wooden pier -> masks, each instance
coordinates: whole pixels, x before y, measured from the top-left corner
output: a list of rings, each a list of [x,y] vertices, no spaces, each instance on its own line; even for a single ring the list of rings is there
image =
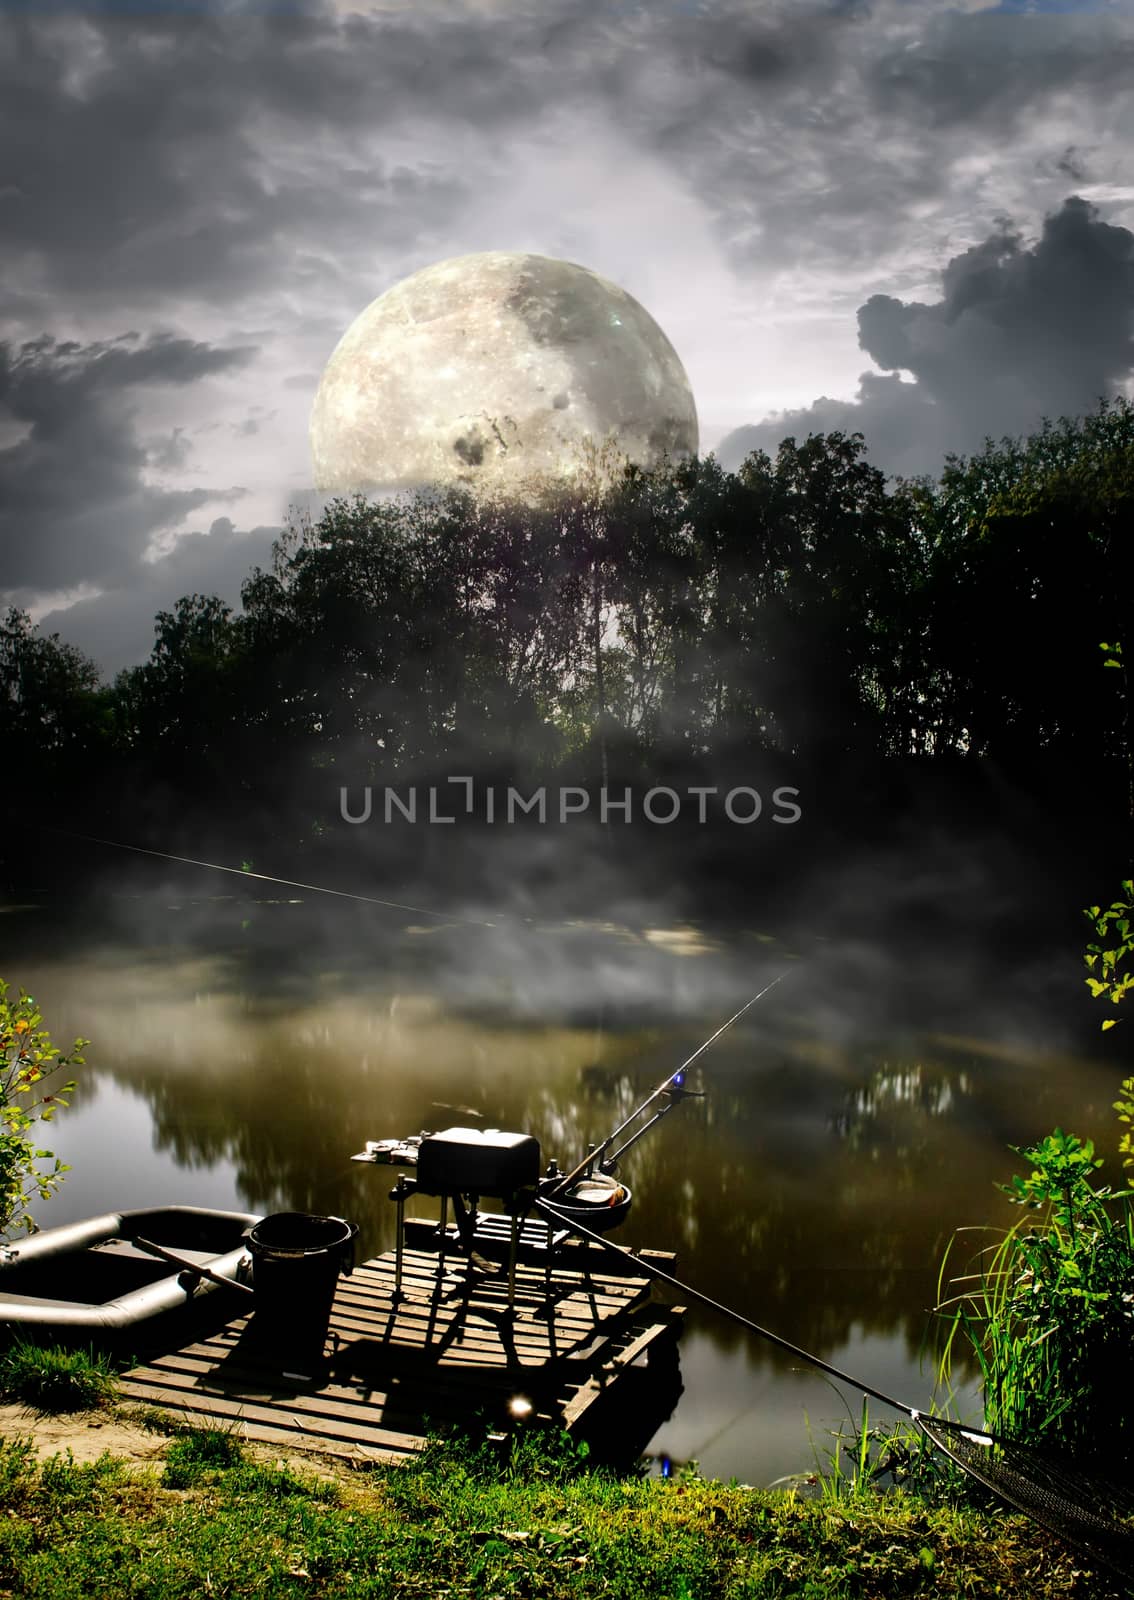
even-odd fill
[[[558,1421],[572,1433],[590,1437],[621,1398],[632,1401],[630,1422],[645,1432],[639,1451],[670,1411],[680,1391],[675,1347],[684,1308],[660,1303],[645,1272],[595,1245],[564,1244],[553,1254],[521,1249],[511,1309],[506,1268],[482,1258],[479,1266],[457,1253],[453,1239],[440,1272],[436,1228],[410,1222],[403,1264],[403,1295],[394,1300],[394,1252],[364,1262],[338,1281],[322,1368],[305,1376],[290,1372],[240,1303],[232,1303],[233,1321],[199,1330],[176,1348],[153,1353],[121,1378],[122,1399],[159,1408],[197,1426],[233,1428],[245,1437],[290,1451],[313,1451],[360,1461],[402,1461],[421,1449],[429,1432],[482,1418],[489,1431],[505,1432],[525,1416]],[[672,1272],[673,1254],[642,1251],[641,1258]],[[659,1413],[650,1426],[644,1362]]]

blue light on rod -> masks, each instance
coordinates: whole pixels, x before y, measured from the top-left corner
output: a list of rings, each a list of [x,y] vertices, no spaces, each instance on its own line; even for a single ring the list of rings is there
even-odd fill
[[[685,1080],[685,1074],[683,1070],[674,1075],[672,1082],[675,1086],[679,1087],[683,1085]]]

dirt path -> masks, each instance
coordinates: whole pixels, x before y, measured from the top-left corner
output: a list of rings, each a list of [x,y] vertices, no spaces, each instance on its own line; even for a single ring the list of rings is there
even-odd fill
[[[127,1410],[116,1407],[63,1415],[45,1415],[15,1403],[0,1404],[0,1438],[31,1437],[41,1460],[70,1450],[77,1462],[92,1462],[105,1452],[140,1465],[158,1466],[171,1442],[171,1436],[146,1428],[131,1418]],[[283,1453],[266,1446],[249,1443],[245,1445],[248,1459],[274,1462],[308,1474],[333,1479],[350,1476],[350,1469],[340,1462],[316,1454]]]
[[[87,1462],[97,1459],[104,1451],[141,1463],[149,1464],[161,1458],[169,1442],[167,1437],[146,1429],[111,1410],[59,1415],[45,1415],[16,1404],[0,1404],[0,1437],[9,1438],[19,1436],[32,1437],[41,1458],[71,1450],[77,1461]]]

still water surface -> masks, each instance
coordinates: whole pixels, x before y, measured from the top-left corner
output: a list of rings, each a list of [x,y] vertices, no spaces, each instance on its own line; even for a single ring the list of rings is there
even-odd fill
[[[627,1156],[622,1172],[636,1200],[619,1242],[677,1251],[679,1272],[696,1286],[831,1362],[917,1406],[933,1394],[933,1356],[923,1352],[941,1253],[954,1227],[1011,1219],[994,1186],[1013,1170],[1008,1144],[1025,1144],[1060,1123],[1115,1149],[1111,1104],[1123,1072],[1115,1063],[1076,1054],[1074,1034],[1043,1015],[1043,996],[1078,981],[1074,962],[987,995],[979,966],[911,976],[911,958],[837,941],[785,942],[758,928],[715,937],[696,927],[651,926],[646,916],[603,924],[499,921],[491,928],[337,909],[333,920],[303,900],[256,901],[169,891],[156,895],[107,895],[78,919],[47,906],[7,908],[0,918],[0,974],[35,994],[57,1041],[91,1037],[80,1089],[46,1140],[73,1169],[56,1198],[35,1210],[43,1227],[110,1209],[166,1203],[344,1214],[358,1221],[365,1255],[392,1246],[391,1172],[349,1162],[365,1140],[463,1123],[532,1132],[563,1167],[608,1133],[646,1093],[778,971],[791,974],[706,1054],[690,1084],[707,1097],[686,1103]],[[860,1399],[712,1315],[692,1312],[681,1347],[683,1396],[650,1448],[718,1476],[761,1484],[810,1467]]]

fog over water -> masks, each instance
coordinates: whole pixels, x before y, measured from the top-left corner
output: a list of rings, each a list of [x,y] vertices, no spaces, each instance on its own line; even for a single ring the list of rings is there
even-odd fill
[[[82,908],[9,907],[0,919],[0,973],[34,993],[57,1042],[92,1038],[78,1092],[45,1141],[74,1167],[56,1198],[33,1209],[43,1227],[119,1207],[176,1202],[345,1214],[360,1222],[366,1255],[393,1244],[388,1174],[349,1161],[365,1140],[467,1123],[533,1132],[546,1158],[573,1163],[754,993],[780,972],[787,976],[702,1057],[689,1081],[707,1096],[684,1104],[627,1155],[622,1171],[636,1198],[619,1242],[677,1251],[679,1272],[700,1289],[915,1406],[932,1393],[932,1360],[920,1361],[942,1253],[953,1228],[1011,1218],[994,1186],[1014,1170],[1008,1144],[1025,1145],[1057,1124],[1096,1138],[1114,1177],[1117,1131],[1110,1108],[1124,1068],[1099,1050],[1095,1017],[1079,1013],[1077,951],[1000,964],[832,933],[666,921],[642,902],[605,920],[496,915],[474,908],[450,923],[289,892],[207,893],[185,872],[148,891],[107,889]],[[707,1312],[695,1313],[682,1342],[683,1396],[654,1446],[714,1474],[760,1483],[809,1466],[826,1433],[860,1401]]]

